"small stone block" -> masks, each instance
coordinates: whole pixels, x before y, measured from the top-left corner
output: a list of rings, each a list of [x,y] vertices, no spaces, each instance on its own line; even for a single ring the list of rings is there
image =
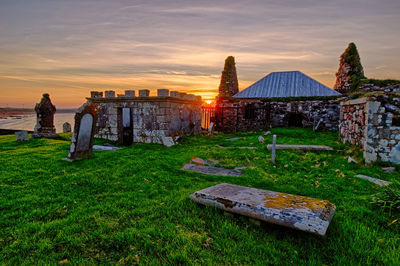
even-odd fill
[[[115,98],[115,91],[105,91],[105,98]]]
[[[139,90],[139,97],[149,97],[150,93],[150,91],[148,90]]]
[[[162,137],[162,144],[167,147],[170,147],[175,145],[175,143],[172,137],[164,137],[166,136]]]
[[[169,95],[169,90],[167,89],[158,89],[157,92],[157,96],[160,97],[168,97]]]
[[[170,94],[171,97],[179,98],[180,97],[180,93],[176,91],[171,91]]]
[[[315,151],[322,150],[326,151],[333,150],[331,147],[323,145],[276,145],[276,149],[279,150],[286,150],[290,149],[299,150],[308,150]],[[272,145],[270,144],[268,144],[267,149],[270,150],[272,149]]]
[[[16,133],[15,131],[16,139],[18,142],[29,141],[29,139],[28,132],[26,131],[17,131]]]
[[[125,97],[135,97],[135,90],[125,90]]]
[[[324,236],[336,209],[335,205],[326,200],[317,199],[301,196],[234,185],[223,183],[196,192],[188,197],[198,203],[219,208],[226,211],[247,216],[251,218],[260,220]]]
[[[103,92],[93,91],[89,92],[91,93],[91,98],[102,98],[103,96]]]

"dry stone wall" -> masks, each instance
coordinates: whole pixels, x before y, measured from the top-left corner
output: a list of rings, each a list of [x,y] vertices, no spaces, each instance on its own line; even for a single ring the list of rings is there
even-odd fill
[[[281,101],[274,101],[258,99],[248,99],[226,98],[218,97],[216,104],[216,110],[215,114],[216,130],[224,132],[249,131],[263,129],[269,127],[286,127],[290,126],[305,127],[313,127],[322,130],[337,130],[338,126],[340,109],[339,108],[339,101],[335,99],[317,100],[303,100]]]
[[[341,136],[342,141],[345,143],[349,143],[360,147],[364,147],[365,142],[366,138],[366,133],[367,125],[368,121],[366,121],[367,117],[366,112],[367,98],[358,99],[346,102],[342,102],[340,106],[340,118],[339,129]]]
[[[370,84],[366,84],[360,90],[371,93],[369,97],[343,102],[341,104],[341,111],[340,132],[342,141],[351,143],[362,147],[364,151],[364,158],[367,163],[376,161],[391,162],[396,164],[400,164],[400,84],[380,87]]]

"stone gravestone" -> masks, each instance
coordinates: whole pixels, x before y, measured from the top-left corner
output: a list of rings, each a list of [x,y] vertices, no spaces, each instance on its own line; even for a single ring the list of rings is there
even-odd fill
[[[36,104],[35,109],[37,116],[37,122],[32,135],[33,138],[52,138],[57,137],[56,130],[54,124],[54,114],[56,111],[56,107],[52,104],[48,94],[43,94],[43,98],[42,98],[40,103]]]
[[[67,122],[66,121],[63,125],[63,133],[70,132],[71,132],[71,124]]]
[[[95,131],[95,127],[97,119],[97,110],[95,106],[90,103],[92,102],[88,102],[79,108],[75,115],[75,124],[68,156],[63,160],[71,161],[81,159],[88,157],[92,154],[93,146],[93,140]]]
[[[29,141],[29,139],[28,132],[26,131],[17,131],[16,133],[15,131],[16,139],[19,142],[25,141]]]

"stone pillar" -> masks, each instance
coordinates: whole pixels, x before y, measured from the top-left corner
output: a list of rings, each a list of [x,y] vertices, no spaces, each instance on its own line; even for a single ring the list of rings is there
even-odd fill
[[[180,98],[178,97],[180,97],[180,93],[176,91],[171,91],[170,93],[170,97]]]
[[[115,98],[115,91],[105,91],[105,98]]]
[[[148,90],[139,90],[139,97],[149,97],[150,91]]]
[[[34,133],[32,135],[33,138],[52,138],[57,137],[56,130],[54,124],[54,114],[56,111],[56,107],[52,104],[48,94],[43,94],[43,98],[42,98],[40,103],[36,104],[35,109],[37,116],[37,123],[34,129]]]
[[[135,97],[135,90],[125,90],[125,97]]]
[[[103,92],[93,91],[89,92],[91,93],[91,98],[102,98],[103,96]]]
[[[160,97],[168,97],[169,95],[169,90],[167,89],[158,89],[157,92],[157,96]]]

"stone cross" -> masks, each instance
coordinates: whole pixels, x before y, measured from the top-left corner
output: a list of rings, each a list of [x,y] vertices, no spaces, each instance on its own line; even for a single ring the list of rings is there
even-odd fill
[[[272,150],[272,159],[271,157],[272,162],[275,162],[276,146],[276,135],[273,135],[273,139]]]
[[[43,94],[43,98],[42,98],[40,103],[36,104],[35,109],[37,116],[37,122],[32,135],[33,138],[52,138],[57,137],[56,130],[54,124],[54,115],[56,111],[56,107],[52,104],[48,94]]]

